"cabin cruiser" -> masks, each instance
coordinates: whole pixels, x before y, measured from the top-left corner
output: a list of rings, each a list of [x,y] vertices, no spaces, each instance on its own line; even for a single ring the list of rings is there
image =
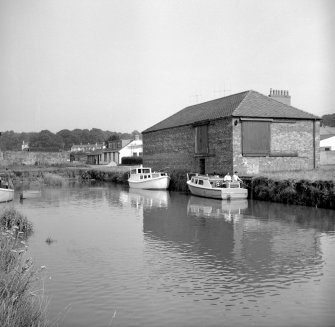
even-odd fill
[[[246,199],[248,195],[248,190],[241,187],[241,183],[237,181],[224,181],[224,178],[217,175],[208,175],[192,174],[192,176],[187,175],[187,183],[189,190],[193,195],[210,198],[230,200],[231,199]]]
[[[140,167],[134,168],[130,170],[130,174],[128,180],[129,186],[130,188],[145,189],[167,189],[169,186],[170,178],[166,172],[152,172],[151,168],[144,167],[141,165]]]

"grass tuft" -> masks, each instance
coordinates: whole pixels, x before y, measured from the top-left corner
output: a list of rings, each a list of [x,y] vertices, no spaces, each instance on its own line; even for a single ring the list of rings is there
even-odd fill
[[[33,231],[33,227],[32,223],[28,221],[27,217],[21,214],[20,212],[13,208],[4,208],[0,213],[0,228],[2,227],[4,229],[8,231],[10,231],[16,236],[21,233],[26,237],[30,235]]]
[[[59,175],[58,175],[51,173],[45,173],[43,177],[43,180],[46,185],[53,186],[61,186],[65,185],[67,181],[66,180],[65,178]]]
[[[50,236],[48,236],[45,241],[48,245],[50,245],[57,240],[54,239]]]

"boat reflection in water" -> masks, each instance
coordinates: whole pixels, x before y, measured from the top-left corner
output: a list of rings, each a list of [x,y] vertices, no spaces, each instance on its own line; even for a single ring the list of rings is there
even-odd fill
[[[231,201],[206,198],[191,196],[189,199],[187,206],[187,215],[193,215],[197,217],[222,218],[224,218],[226,221],[235,222],[239,219],[241,214],[244,210],[248,208],[248,199],[235,199]]]
[[[151,208],[155,207],[156,208],[165,208],[168,206],[169,198],[169,192],[164,190],[152,190],[140,189],[130,188],[129,191],[129,203],[130,201],[132,207],[140,208],[143,207],[143,209]]]

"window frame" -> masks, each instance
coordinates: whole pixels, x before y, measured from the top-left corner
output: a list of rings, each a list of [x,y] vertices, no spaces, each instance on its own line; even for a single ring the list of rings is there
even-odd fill
[[[272,152],[271,148],[272,136],[272,130],[271,128],[272,124],[281,123],[291,124],[295,124],[296,120],[279,119],[255,118],[240,118],[241,124],[242,122],[241,133],[241,153],[243,157],[299,157],[299,152],[295,151]],[[268,151],[264,151],[264,153],[258,153],[254,152],[254,153],[244,151],[244,138],[246,137],[244,133],[243,126],[244,122],[268,122]]]
[[[241,152],[243,157],[267,157],[271,155],[271,123],[274,121],[271,119],[241,119],[242,124],[241,129]],[[254,124],[261,123],[266,124],[264,130],[263,128],[263,133],[265,132],[267,134],[266,141],[266,148],[264,151],[260,151],[254,150],[250,148],[250,142],[249,144],[246,142],[250,141],[251,136],[246,133],[251,131],[248,131],[247,128],[251,128],[246,124],[250,123],[248,124]]]
[[[208,130],[209,122],[207,121],[205,122],[201,122],[193,125],[194,129],[194,152],[196,155],[200,155],[209,154],[209,145]],[[205,139],[206,144],[201,144],[203,145],[199,146],[201,142],[200,141],[200,137],[204,135],[205,132],[206,137],[201,139],[203,143]]]

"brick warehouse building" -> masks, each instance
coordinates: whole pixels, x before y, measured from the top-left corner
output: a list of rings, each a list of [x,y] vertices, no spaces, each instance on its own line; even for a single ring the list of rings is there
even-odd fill
[[[172,169],[204,173],[222,173],[238,171],[240,175],[251,175],[267,171],[311,169],[318,167],[320,162],[319,143],[320,118],[291,106],[288,91],[270,90],[270,95],[266,96],[255,91],[250,90],[243,92],[187,107],[142,132],[143,136],[143,161],[145,165],[158,169]]]

